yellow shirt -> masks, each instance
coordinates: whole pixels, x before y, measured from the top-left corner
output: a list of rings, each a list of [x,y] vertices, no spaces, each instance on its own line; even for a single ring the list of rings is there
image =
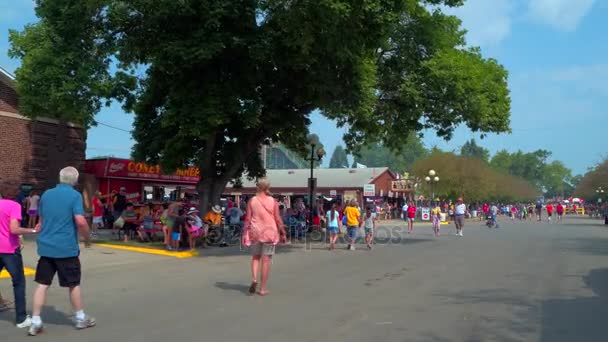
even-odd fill
[[[222,215],[214,212],[213,211],[209,211],[205,216],[203,221],[208,222],[210,222],[211,225],[220,225],[222,220]]]
[[[440,207],[436,207],[431,210],[431,212],[432,216],[436,216],[441,213],[441,211]]]
[[[349,206],[344,210],[344,214],[346,217],[346,225],[349,226],[359,226],[359,219],[361,215],[359,209],[355,207]]]

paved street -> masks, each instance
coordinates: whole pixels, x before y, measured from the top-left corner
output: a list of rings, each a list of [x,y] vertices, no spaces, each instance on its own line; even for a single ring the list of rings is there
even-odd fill
[[[608,341],[607,328],[603,324],[608,314],[608,228],[598,221],[581,218],[569,218],[565,224],[503,223],[501,229],[487,230],[478,222],[468,222],[462,239],[453,235],[453,227],[442,226],[444,235],[435,240],[428,225],[417,230],[415,235],[377,246],[370,252],[361,248],[353,252],[342,250],[329,252],[319,245],[282,247],[275,258],[268,297],[249,297],[245,295],[249,280],[248,255],[235,249],[203,251],[200,257],[179,259],[94,247],[83,252],[85,298],[87,311],[98,319],[98,326],[87,331],[74,331],[66,314],[71,315],[66,291],[53,287],[43,317],[47,326],[44,335],[36,338],[46,341],[265,341],[414,341],[418,342],[469,341]],[[0,329],[3,341],[26,341],[25,332],[12,327],[13,312],[0,314]],[[1,279],[0,288],[5,297],[13,298],[9,279]],[[27,266],[34,267],[33,245],[29,244],[24,252]],[[28,308],[34,284],[31,277],[28,281]]]

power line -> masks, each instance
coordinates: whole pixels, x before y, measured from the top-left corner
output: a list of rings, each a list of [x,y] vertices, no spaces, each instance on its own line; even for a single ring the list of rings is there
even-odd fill
[[[117,130],[128,133],[132,133],[132,131],[123,129],[118,127],[113,126],[99,121],[95,120],[95,124],[103,126]]]

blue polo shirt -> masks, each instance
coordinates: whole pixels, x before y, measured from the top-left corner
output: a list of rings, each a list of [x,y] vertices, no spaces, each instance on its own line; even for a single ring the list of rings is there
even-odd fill
[[[64,184],[59,184],[55,188],[48,190],[42,195],[39,205],[39,213],[42,219],[42,227],[37,239],[38,245],[38,255],[51,258],[64,258],[75,257],[79,255],[79,248],[77,227],[74,218],[75,215],[84,215],[83,203],[81,194],[71,186]]]

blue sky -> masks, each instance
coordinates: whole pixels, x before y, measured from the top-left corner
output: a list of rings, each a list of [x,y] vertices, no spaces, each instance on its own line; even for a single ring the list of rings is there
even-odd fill
[[[498,59],[510,72],[509,83],[512,101],[512,135],[492,135],[480,142],[479,137],[463,127],[459,128],[451,141],[446,142],[435,136],[433,132],[425,132],[424,142],[428,147],[437,146],[446,150],[457,150],[467,140],[474,137],[493,153],[499,149],[532,151],[540,148],[553,151],[553,159],[561,160],[576,173],[582,173],[608,153],[608,22],[608,0],[467,0],[465,6],[450,11],[461,18],[464,26],[468,31],[467,40],[472,45],[480,46],[485,56]],[[0,1],[0,66],[14,72],[20,62],[8,59],[8,29],[22,29],[25,24],[36,21],[33,0]],[[129,133],[103,126],[91,128],[88,138],[87,157],[109,154],[127,158],[133,143]],[[319,134],[329,154],[340,143],[343,131],[335,128],[335,124],[315,114],[310,131]],[[131,128],[133,117],[123,112],[119,105],[104,109],[97,117],[98,121],[126,130]]]

